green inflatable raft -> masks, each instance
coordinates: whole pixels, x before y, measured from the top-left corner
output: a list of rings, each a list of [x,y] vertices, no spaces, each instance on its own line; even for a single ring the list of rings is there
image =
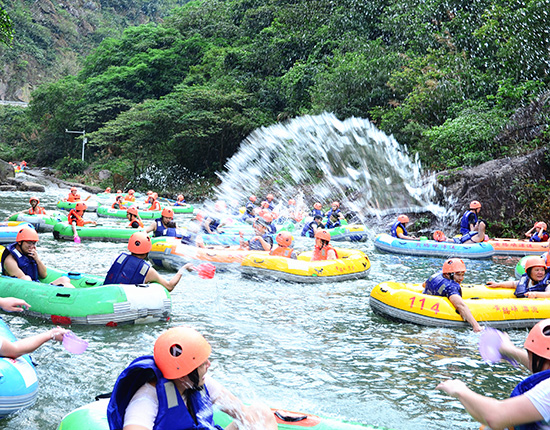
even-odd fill
[[[34,226],[35,229],[39,232],[49,232],[53,231],[55,225],[60,222],[67,220],[67,215],[59,212],[55,212],[49,215],[37,214],[39,215],[31,215],[27,213],[16,213],[12,215],[8,218],[8,221],[15,221],[26,222]]]
[[[64,272],[48,267],[48,276],[40,282],[34,282],[6,276],[0,276],[0,297],[16,297],[24,300],[32,306],[21,314],[48,320],[55,324],[75,324],[115,326],[125,324],[149,323],[168,320],[171,313],[171,298],[169,293],[161,284],[133,285],[116,284],[112,285],[103,285],[103,277]],[[66,288],[48,284],[61,276],[68,276],[74,288]]]
[[[142,228],[136,229],[121,225],[93,225],[89,224],[81,227],[76,227],[77,233],[81,240],[103,241],[118,242],[127,242],[132,234],[143,230]],[[74,237],[73,234],[72,226],[65,222],[60,222],[55,225],[53,233],[55,239],[66,240],[72,241]]]
[[[306,429],[319,430],[384,430],[386,428],[349,422],[302,413],[290,412],[282,410],[273,410],[277,421],[279,430],[302,430]],[[109,427],[106,414],[108,399],[102,399],[97,401],[83,406],[71,412],[63,418],[57,430],[109,430]],[[214,410],[214,419],[215,423],[225,428],[232,422],[232,418],[218,410]]]
[[[117,209],[105,206],[100,206],[97,210],[97,214],[99,217],[126,218],[127,214],[127,209]],[[173,210],[175,214],[192,214],[194,210],[193,205],[186,205],[182,206],[166,206]],[[148,211],[140,209],[139,208],[138,213],[141,219],[155,219],[161,217],[161,211]]]

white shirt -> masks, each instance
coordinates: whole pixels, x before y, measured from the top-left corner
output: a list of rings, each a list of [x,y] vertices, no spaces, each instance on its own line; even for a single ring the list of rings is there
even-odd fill
[[[138,425],[146,428],[149,430],[153,429],[155,420],[158,413],[159,404],[156,389],[157,388],[148,382],[141,387],[137,391],[132,398],[125,411],[124,422],[123,426],[132,425]],[[223,387],[208,375],[205,375],[204,379],[206,387],[213,402],[219,395]]]
[[[546,423],[537,427],[541,430],[550,430],[550,378],[548,378],[538,384],[530,390],[524,393],[524,394],[533,404]]]

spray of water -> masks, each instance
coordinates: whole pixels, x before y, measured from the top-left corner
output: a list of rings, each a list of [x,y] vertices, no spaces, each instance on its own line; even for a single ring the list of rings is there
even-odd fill
[[[370,215],[378,216],[400,212],[422,212],[429,211],[440,217],[447,216],[449,211],[433,202],[437,186],[434,175],[423,174],[418,157],[412,159],[404,146],[382,132],[366,119],[352,118],[341,121],[331,114],[326,113],[318,116],[305,116],[254,131],[241,145],[240,150],[226,163],[226,171],[218,175],[221,181],[216,193],[221,200],[245,202],[251,193],[263,198],[269,192],[273,192],[280,202],[290,198],[304,201],[306,207],[310,208],[313,202],[318,201],[327,207],[333,199],[342,202],[348,211],[355,211],[359,216]]]

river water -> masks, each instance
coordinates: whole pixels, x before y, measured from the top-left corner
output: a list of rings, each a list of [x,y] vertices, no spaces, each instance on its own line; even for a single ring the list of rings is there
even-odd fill
[[[395,429],[472,429],[478,427],[458,402],[435,390],[436,383],[447,378],[461,378],[479,392],[499,398],[507,397],[516,383],[527,375],[526,369],[515,369],[505,364],[490,366],[482,361],[477,350],[479,335],[467,329],[458,330],[431,328],[391,322],[373,314],[369,306],[369,293],[376,284],[386,280],[422,282],[442,265],[443,259],[396,256],[375,252],[371,240],[361,244],[344,244],[364,251],[371,258],[372,268],[367,279],[329,284],[308,285],[245,278],[236,272],[217,273],[213,280],[204,280],[192,275],[185,276],[172,293],[173,311],[171,322],[137,326],[109,327],[72,326],[72,330],[91,344],[83,355],[71,355],[58,344],[49,342],[33,353],[40,384],[38,399],[33,406],[1,421],[0,429],[55,429],[63,416],[72,410],[93,400],[95,395],[110,391],[119,373],[134,357],[152,353],[154,341],[161,332],[172,326],[185,324],[195,327],[209,340],[213,347],[211,374],[246,402],[260,400],[271,406]],[[38,248],[42,260],[49,266],[86,273],[105,275],[112,258],[125,248],[124,244],[83,242],[79,244],[54,240],[52,233],[42,233]],[[516,260],[467,260],[466,282],[475,283],[511,277]],[[4,317],[17,337],[25,337],[50,328],[52,324],[5,313]],[[0,219],[27,207],[30,192],[1,192],[0,197]],[[68,192],[51,185],[40,198],[47,209],[53,209],[57,200]],[[524,342],[527,330],[509,331],[512,339],[518,346]]]

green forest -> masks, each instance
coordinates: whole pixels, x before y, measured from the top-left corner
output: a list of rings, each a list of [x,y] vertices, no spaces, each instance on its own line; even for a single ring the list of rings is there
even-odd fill
[[[8,159],[26,159],[38,164],[63,168],[68,175],[79,176],[88,168],[93,172],[85,177],[91,182],[98,171],[109,168],[122,183],[139,187],[136,180],[145,169],[155,166],[185,172],[191,183],[197,176],[211,180],[238,148],[241,141],[254,129],[301,115],[333,112],[341,119],[353,116],[366,118],[418,154],[425,168],[437,171],[476,165],[492,159],[524,153],[547,143],[549,69],[550,65],[550,1],[464,0],[195,0],[172,10],[161,22],[129,27],[118,37],[105,37],[96,49],[84,58],[79,71],[35,88],[28,108],[0,107],[0,151]],[[86,130],[87,143],[85,162],[80,161],[82,141],[64,130]]]

